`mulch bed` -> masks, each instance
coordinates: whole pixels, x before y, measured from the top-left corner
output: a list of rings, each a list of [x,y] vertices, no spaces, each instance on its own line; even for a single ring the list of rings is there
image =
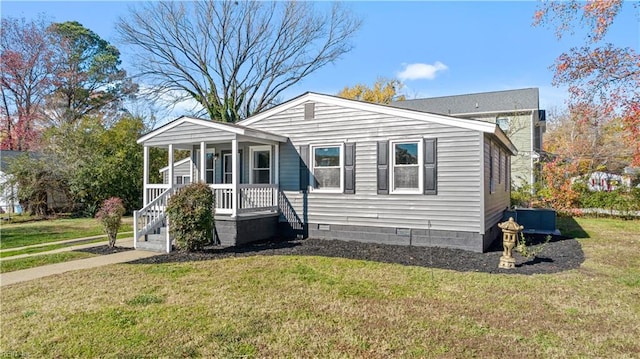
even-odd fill
[[[120,247],[116,246],[112,248],[111,248],[107,245],[101,245],[101,246],[78,249],[77,249],[73,251],[79,252],[83,252],[90,253],[98,255],[105,255],[128,251],[133,250],[133,248],[129,247]]]
[[[138,260],[129,263],[152,264],[212,260],[233,257],[242,257],[258,255],[304,255],[347,258],[405,265],[447,269],[464,272],[475,272],[521,274],[528,275],[559,272],[577,268],[584,260],[584,254],[580,245],[575,239],[557,236],[553,238],[535,258],[525,258],[514,252],[516,269],[498,269],[499,259],[502,254],[501,239],[487,253],[477,253],[463,250],[431,247],[423,247],[377,244],[348,241],[311,239],[284,241],[271,241],[234,247],[210,247],[198,252],[175,251],[170,253]],[[538,245],[544,240],[542,236],[530,237],[533,245]]]

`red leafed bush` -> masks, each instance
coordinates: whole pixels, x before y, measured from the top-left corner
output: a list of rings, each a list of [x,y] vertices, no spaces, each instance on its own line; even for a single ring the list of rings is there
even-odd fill
[[[122,199],[115,197],[111,197],[103,202],[103,203],[96,215],[96,219],[102,224],[109,240],[109,247],[114,247],[115,245],[117,234],[121,224],[121,218],[125,212],[125,208]]]

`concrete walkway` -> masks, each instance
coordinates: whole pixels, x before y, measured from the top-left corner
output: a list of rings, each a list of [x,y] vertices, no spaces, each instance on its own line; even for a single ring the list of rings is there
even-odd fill
[[[103,235],[99,235],[87,237],[64,240],[53,242],[48,242],[31,245],[20,247],[8,248],[4,249],[0,249],[0,253],[9,252],[27,249],[33,248],[44,247],[52,245],[78,243],[78,244],[104,238],[106,242],[106,234],[101,234]],[[129,231],[127,232],[120,232],[117,234],[132,234],[134,231]],[[95,243],[90,244],[95,247],[96,243]],[[101,243],[97,245],[105,244]]]
[[[98,242],[73,245],[47,251],[32,253],[28,253],[12,256],[0,258],[0,262],[9,260],[35,256],[42,255],[51,254],[82,249],[105,245],[107,244],[106,238],[105,241]],[[118,239],[116,242],[116,246],[121,247],[133,248],[133,237],[128,238]],[[53,242],[49,244],[59,244],[76,243],[72,239],[71,241],[67,241]],[[20,247],[23,248],[28,248],[32,246],[28,246],[26,247]],[[82,241],[78,241],[77,243],[82,243]]]
[[[83,259],[47,265],[0,274],[0,286],[4,286],[71,271],[86,269],[112,264],[123,263],[154,256],[162,254],[162,253],[139,250],[132,250],[122,252]],[[106,242],[99,242],[66,247],[44,252],[7,257],[1,260],[8,260],[31,256],[41,255],[61,252],[104,245]],[[133,238],[119,239],[116,244],[122,247],[133,247]],[[73,242],[73,240],[61,242],[68,243]],[[60,242],[49,243],[50,244],[56,244]]]

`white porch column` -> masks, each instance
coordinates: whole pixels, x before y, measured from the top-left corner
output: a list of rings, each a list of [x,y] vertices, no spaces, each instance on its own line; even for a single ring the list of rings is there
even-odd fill
[[[169,144],[168,149],[168,167],[169,165],[168,174],[169,178],[168,179],[169,188],[173,188],[174,182],[174,163],[173,148],[173,144]]]
[[[200,164],[198,169],[199,173],[199,178],[201,182],[205,183],[206,181],[206,143],[201,141],[200,146]]]
[[[143,206],[146,206],[148,203],[148,198],[147,187],[149,183],[149,147],[145,146],[143,148]]]
[[[273,205],[275,206],[279,206],[279,143],[277,143],[273,145],[274,149],[273,153],[274,153],[273,169],[274,173],[274,183],[276,187],[273,191]]]
[[[274,146],[273,144],[274,149],[273,154],[274,152],[274,160],[273,165],[274,169],[274,184],[279,184],[279,144],[275,144]]]
[[[238,171],[240,170],[239,166],[238,151],[238,141],[236,137],[232,141],[232,163],[233,167],[232,174],[232,184],[233,188],[232,203],[232,212],[231,216],[236,218],[238,208],[239,190]]]
[[[190,169],[189,176],[190,182],[196,182],[194,178],[194,165],[195,161],[194,157],[194,153],[193,146],[190,151],[189,157],[190,159]]]

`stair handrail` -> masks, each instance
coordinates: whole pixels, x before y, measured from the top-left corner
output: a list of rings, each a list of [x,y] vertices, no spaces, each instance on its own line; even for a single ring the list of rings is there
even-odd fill
[[[162,192],[161,194],[138,211],[134,211],[134,243],[137,244],[139,237],[146,235],[150,231],[156,228],[158,224],[162,222],[166,217],[166,213],[161,203],[164,202],[165,207],[168,199],[173,193],[176,187],[173,188],[169,188]],[[157,216],[145,223],[144,227],[138,230],[138,219],[148,217],[148,215],[153,208],[158,212]]]

